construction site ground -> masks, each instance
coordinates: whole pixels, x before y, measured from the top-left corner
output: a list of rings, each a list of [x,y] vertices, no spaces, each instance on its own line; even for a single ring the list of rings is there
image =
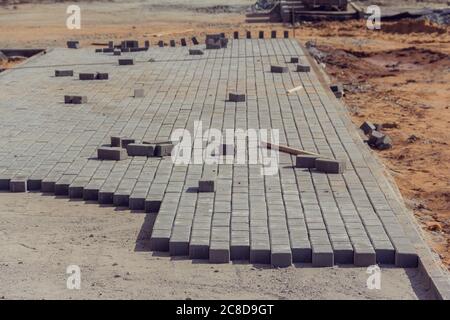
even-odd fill
[[[293,267],[281,270],[259,268],[246,264],[214,265],[194,264],[189,260],[176,261],[143,251],[135,253],[136,239],[144,221],[144,215],[125,215],[111,207],[101,207],[34,194],[20,195],[0,194],[1,229],[2,249],[0,298],[119,298],[123,296],[137,298],[396,298],[404,299],[430,297],[415,270],[383,268],[383,290],[377,291],[367,290],[365,268],[335,268],[317,269]],[[345,100],[353,121],[358,126],[366,119],[383,125],[384,131],[392,137],[394,146],[391,150],[375,151],[394,177],[407,204],[424,230],[427,240],[448,268],[450,264],[450,176],[449,123],[450,39],[448,27],[432,25],[415,21],[386,22],[380,31],[366,30],[365,21],[301,24],[295,31],[295,37],[302,42],[313,41],[318,49],[328,54],[324,59],[326,73],[345,84]],[[252,2],[234,0],[223,6],[211,1],[193,1],[192,5],[181,6],[175,1],[155,6],[154,1],[111,4],[107,2],[81,3],[83,22],[82,30],[70,31],[65,28],[66,4],[23,5],[0,7],[0,48],[32,48],[63,47],[68,39],[79,39],[82,46],[90,46],[95,42],[129,39],[150,40],[154,46],[157,41],[196,36],[200,39],[207,33],[241,31],[251,30],[255,36],[259,30],[287,30],[287,25],[245,24],[244,8]],[[65,266],[84,258],[83,268],[88,271],[81,292],[67,291],[65,287]]]

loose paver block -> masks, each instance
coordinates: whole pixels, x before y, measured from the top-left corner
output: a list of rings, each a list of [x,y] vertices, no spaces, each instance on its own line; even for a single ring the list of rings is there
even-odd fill
[[[201,192],[214,192],[215,190],[215,181],[213,180],[200,180],[198,186],[198,191]]]
[[[126,150],[122,148],[118,147],[101,147],[97,149],[97,153],[98,159],[105,160],[112,160],[119,161],[127,159],[128,156]]]
[[[372,133],[372,131],[375,131],[376,129],[375,125],[372,122],[366,121],[360,126],[360,128],[364,133],[364,134],[368,135]]]
[[[272,30],[271,33],[271,37],[272,39],[276,39],[277,37],[277,31],[276,30]]]
[[[189,55],[202,55],[205,53],[202,50],[198,49],[189,49]]]
[[[212,263],[229,263],[230,259],[230,247],[228,242],[221,242],[217,241],[219,242],[212,242],[209,249],[209,261]]]
[[[245,102],[246,99],[245,94],[229,93],[229,101],[236,102]]]
[[[79,80],[94,80],[96,75],[95,73],[79,73]]]
[[[271,68],[271,72],[274,73],[288,73],[289,71],[288,67],[280,66],[276,66],[272,65]]]
[[[161,143],[163,144],[158,144],[155,146],[154,155],[158,157],[161,157],[170,156],[172,152],[174,145],[171,143]]]
[[[334,255],[331,246],[327,245],[317,245],[312,247],[312,265],[315,267],[330,267],[334,265]]]
[[[333,160],[319,158],[315,160],[315,166],[316,170],[321,172],[339,174],[344,172],[346,168],[346,162],[341,160]]]
[[[127,148],[128,144],[136,143],[136,140],[133,138],[122,137],[121,140],[121,147],[125,149]]]
[[[73,76],[74,73],[73,70],[55,70],[55,77],[68,77]]]
[[[127,58],[123,59],[119,59],[118,61],[120,66],[121,65],[134,65],[134,59],[130,58]]]
[[[198,45],[199,43],[199,42],[196,37],[192,37],[191,40],[194,45]]]
[[[290,63],[299,63],[299,58],[297,57],[291,57],[290,59]]]
[[[299,168],[315,168],[316,166],[316,160],[318,157],[319,156],[305,155],[298,155],[296,158],[296,167]]]
[[[79,46],[79,41],[73,40],[69,40],[71,41],[67,41],[67,47],[71,49],[78,49],[80,45]]]
[[[65,94],[64,99],[65,104],[83,104],[87,103],[87,96],[74,96],[66,95]]]
[[[154,155],[155,147],[154,145],[147,144],[143,144],[131,143],[126,146],[126,151],[127,149],[128,156],[140,156],[151,157]]]
[[[310,72],[310,66],[308,65],[299,65],[301,64],[297,65],[297,72]]]

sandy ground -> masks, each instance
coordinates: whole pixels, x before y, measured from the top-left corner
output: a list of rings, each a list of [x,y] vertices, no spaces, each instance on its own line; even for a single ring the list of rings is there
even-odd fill
[[[174,261],[167,257],[155,257],[144,249],[135,251],[136,238],[143,238],[139,245],[145,247],[145,236],[138,236],[145,219],[144,215],[84,204],[35,195],[20,196],[0,193],[0,253],[0,297],[13,298],[29,297],[100,298],[187,298],[404,298],[425,297],[412,271],[384,269],[383,291],[379,292],[367,291],[365,287],[365,269],[327,269],[293,268],[273,270],[238,264],[215,266],[183,260]],[[363,22],[351,21],[300,25],[295,36],[302,42],[313,41],[329,55],[325,61],[327,73],[345,83],[347,91],[345,99],[354,122],[358,127],[365,119],[388,126],[383,130],[393,138],[395,148],[377,153],[394,177],[407,203],[426,233],[427,239],[448,267],[450,263],[450,156],[449,139],[450,63],[450,39],[448,28],[411,22],[385,23],[380,31],[367,31]],[[151,41],[153,45],[159,40],[178,39],[194,35],[201,39],[204,34],[217,31],[230,33],[235,30],[284,30],[286,26],[245,24],[244,9],[252,0],[197,0],[189,1],[175,0],[165,1],[147,0],[145,1],[80,3],[82,10],[82,30],[68,30],[65,26],[67,4],[24,5],[0,7],[0,47],[47,47],[64,46],[68,39],[80,39],[82,45],[128,38]],[[79,292],[65,290],[65,267],[75,263],[83,267],[83,289]]]
[[[148,248],[152,219],[150,215],[91,204],[38,194],[18,194],[2,193],[0,211],[0,298],[7,299],[222,299],[428,299],[429,295],[415,269],[382,268],[381,279],[381,290],[369,290],[366,286],[367,274],[365,268],[344,267],[324,268],[312,268],[308,265],[300,265],[282,269],[274,269],[261,265],[240,264],[212,265],[204,261],[193,261],[186,259],[176,259],[151,253]],[[68,290],[66,286],[67,277],[66,268],[70,265],[78,265],[81,270],[81,290]]]

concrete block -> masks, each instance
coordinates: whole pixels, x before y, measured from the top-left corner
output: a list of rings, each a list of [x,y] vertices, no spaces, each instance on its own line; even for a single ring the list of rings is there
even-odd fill
[[[133,195],[132,194],[129,198],[129,209],[132,210],[145,210],[145,198],[143,197],[133,197]]]
[[[95,79],[98,80],[108,80],[109,78],[109,74],[107,73],[97,73]]]
[[[187,46],[187,43],[185,38],[181,38],[180,40],[181,46]]]
[[[114,49],[114,42],[113,41],[109,41],[108,44],[108,48],[113,49]]]
[[[142,88],[137,88],[139,89],[134,89],[134,97],[136,98],[140,98],[144,97],[145,93],[144,89]]]
[[[289,72],[289,71],[288,67],[278,66],[276,66],[272,65],[271,68],[271,72],[274,73],[285,73]]]
[[[145,48],[150,48],[150,41],[149,40],[145,40],[144,45]]]
[[[284,38],[289,38],[289,32],[290,31],[286,30],[282,33],[284,34]]]
[[[308,65],[297,65],[297,67],[296,71],[299,72],[310,72],[310,66]]]
[[[296,168],[315,168],[316,166],[316,159],[318,158],[317,156],[305,155],[299,155],[297,156],[296,157]]]
[[[191,40],[194,45],[198,45],[199,43],[199,42],[196,37],[192,37]]]
[[[334,255],[331,246],[327,245],[315,245],[312,249],[312,266],[315,267],[332,267],[334,264]]]
[[[199,181],[198,190],[200,192],[214,192],[215,190],[215,181],[213,180],[207,180],[203,179]]]
[[[271,257],[271,263],[273,267],[280,268],[288,267],[292,265],[292,254],[290,249],[286,247],[286,250],[282,250],[275,252],[272,248]]]
[[[339,99],[343,97],[343,92],[341,91],[337,91],[339,92],[334,92],[335,97]]]
[[[83,198],[84,191],[84,187],[80,185],[76,185],[74,186],[69,186],[68,193],[70,199],[79,199]]]
[[[129,195],[125,194],[121,194],[115,193],[113,196],[113,205],[119,207],[128,207],[129,205]]]
[[[238,260],[249,260],[250,258],[250,246],[248,245],[236,245],[232,244],[230,247],[230,256],[231,260],[235,261]]]
[[[65,104],[83,104],[87,103],[87,96],[72,96],[66,95],[65,94],[64,99]]]
[[[299,248],[292,248],[292,262],[295,263],[311,263],[312,259],[312,250],[309,245],[309,247],[303,246],[305,247]]]
[[[388,149],[392,147],[392,139],[388,136],[378,131],[374,130],[370,132],[369,137],[368,144],[373,147],[375,147],[381,150]]]
[[[55,183],[57,182],[52,179],[47,179],[47,178],[43,180],[42,179],[41,186],[41,191],[44,193],[54,193],[55,189]]]
[[[251,33],[251,31],[247,31],[246,33],[246,37],[247,39],[251,39],[252,38]]]
[[[79,80],[94,80],[96,76],[96,74],[94,73],[79,73]]]
[[[239,32],[238,31],[234,31],[233,36],[234,39],[239,39]]]
[[[236,102],[244,102],[246,101],[246,97],[245,94],[229,93],[229,101]]]
[[[113,204],[114,192],[110,191],[104,191],[100,190],[98,193],[98,202],[101,204]]]
[[[55,70],[55,77],[68,77],[73,76],[74,73],[73,70]]]
[[[271,262],[271,254],[270,249],[257,249],[251,248],[250,253],[250,263],[257,264],[270,264]]]
[[[376,263],[376,254],[374,249],[370,246],[363,246],[357,245],[359,246],[354,246],[354,266],[365,267],[377,264]]]
[[[342,84],[333,84],[329,86],[331,87],[330,88],[332,92],[343,92],[343,88]]]
[[[212,242],[209,249],[209,262],[212,263],[229,263],[230,259],[230,252],[229,243],[224,241],[225,242]]]
[[[71,40],[72,41],[67,41],[67,47],[71,49],[78,49],[80,46],[79,41]]]
[[[152,236],[150,240],[150,248],[152,251],[165,252],[169,251],[169,238],[165,236],[163,237],[154,236],[152,233]]]
[[[113,54],[115,55],[113,56],[121,56],[122,52],[121,50],[114,50]]]
[[[29,178],[27,181],[27,189],[30,191],[36,191],[41,190],[42,179],[36,178]]]
[[[192,259],[209,259],[209,245],[203,244],[194,244],[190,243],[189,248],[189,258]]]
[[[128,156],[140,156],[151,157],[154,155],[155,147],[154,145],[147,144],[143,144],[131,143],[126,146],[126,151],[127,149]]]
[[[110,53],[114,52],[114,49],[110,48],[103,48],[102,51],[104,53]]]
[[[171,256],[188,256],[189,254],[189,242],[187,241],[177,241],[179,240],[174,241],[170,240],[169,243],[169,251]]]
[[[128,144],[134,143],[136,142],[135,139],[131,138],[123,137],[121,139],[121,147],[125,149],[126,149]]]
[[[122,143],[122,138],[124,137],[120,136],[111,136],[111,147],[121,147]]]
[[[360,128],[364,133],[364,134],[368,135],[372,133],[372,131],[375,131],[376,129],[375,125],[372,122],[366,121],[360,126]]]
[[[112,160],[119,161],[127,159],[128,157],[126,150],[122,148],[118,147],[101,147],[97,149],[98,159],[105,160]]]
[[[26,177],[15,177],[11,179],[9,185],[9,190],[12,192],[18,193],[21,192],[26,192],[27,188],[27,181]]]
[[[174,146],[173,145],[172,143],[162,143],[164,144],[160,144],[156,145],[154,155],[158,157],[170,156]]]
[[[202,50],[198,49],[189,49],[189,55],[202,55],[204,54]]]
[[[162,201],[162,199],[146,199],[145,202],[145,209],[144,209],[146,213],[158,213],[160,209]]]
[[[259,31],[259,39],[264,39],[264,31]]]
[[[346,162],[344,161],[338,160],[334,160],[318,158],[315,162],[315,166],[316,170],[321,172],[339,174],[344,172],[346,168]]]
[[[7,175],[0,175],[0,190],[4,191],[9,190],[10,190],[10,185],[11,177]]]
[[[103,51],[104,50],[100,48],[96,48],[98,49],[95,49],[95,53],[102,53]]]
[[[170,42],[169,42],[171,47],[175,47],[176,45],[176,44],[175,40],[170,40]]]
[[[120,66],[121,65],[134,65],[134,59],[130,58],[125,58],[127,59],[119,59],[118,61]]]
[[[164,47],[164,41],[160,40],[159,42],[158,40],[158,46],[160,47]]]
[[[277,38],[277,31],[276,30],[272,30],[271,33],[271,38],[273,39]]]
[[[291,57],[290,62],[291,63],[299,63],[299,58],[297,57]]]

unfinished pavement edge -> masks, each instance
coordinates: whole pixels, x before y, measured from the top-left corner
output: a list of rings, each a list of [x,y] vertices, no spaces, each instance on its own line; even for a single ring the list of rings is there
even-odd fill
[[[369,148],[363,141],[357,130],[348,130],[354,141],[360,148],[361,152],[369,167],[380,186],[384,186],[389,192],[383,191],[384,194],[392,209],[398,218],[404,230],[417,252],[419,262],[418,269],[422,277],[427,283],[427,287],[432,290],[435,297],[441,300],[450,300],[450,274],[444,268],[441,262],[436,259],[424,238],[422,230],[411,212],[406,206],[402,196],[394,179],[376,153],[372,152]],[[303,44],[299,40],[299,44],[304,51],[306,57],[315,71],[319,81],[327,88],[331,82],[330,79],[323,69],[310,54]],[[345,103],[336,98],[329,89],[327,92],[331,101],[335,103],[336,109],[339,113],[343,122],[349,127],[356,127],[351,120]]]

